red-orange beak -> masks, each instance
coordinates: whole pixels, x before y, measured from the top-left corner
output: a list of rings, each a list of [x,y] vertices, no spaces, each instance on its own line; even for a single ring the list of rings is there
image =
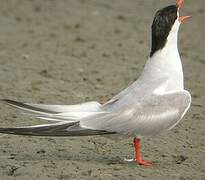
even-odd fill
[[[178,10],[179,10],[183,7],[184,3],[184,0],[177,0],[176,3],[177,8],[178,6]],[[186,20],[191,18],[191,16],[180,16],[179,19],[180,22],[182,23]]]
[[[191,18],[191,16],[180,16],[179,19],[180,22],[182,23],[186,20]]]

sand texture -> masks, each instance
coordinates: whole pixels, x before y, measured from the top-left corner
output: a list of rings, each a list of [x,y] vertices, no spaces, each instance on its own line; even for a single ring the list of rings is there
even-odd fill
[[[104,102],[137,79],[148,57],[150,49],[150,28],[154,14],[157,10],[174,2],[174,0],[0,0],[0,98],[9,98],[26,102],[53,104],[73,104],[93,100]],[[70,137],[58,138],[30,137],[6,135],[0,135],[0,180],[53,180],[60,179],[65,180],[91,179],[101,180],[143,180],[147,179],[186,180],[205,180],[205,80],[205,0],[185,0],[185,5],[182,14],[193,16],[191,20],[182,25],[179,35],[179,48],[183,64],[185,80],[185,87],[192,93],[192,106],[182,122],[173,130],[153,138],[143,138],[142,143],[142,152],[145,158],[154,161],[155,166],[151,168],[142,167],[134,163],[127,163],[122,160],[127,157],[133,157],[134,151],[131,138],[116,141],[103,137]],[[0,107],[0,127],[11,127],[43,123],[43,121],[31,119],[1,102]]]

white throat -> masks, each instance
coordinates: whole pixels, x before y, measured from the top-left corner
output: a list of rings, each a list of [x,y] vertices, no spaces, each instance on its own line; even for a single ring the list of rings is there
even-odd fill
[[[140,78],[143,78],[144,80],[166,78],[167,80],[167,84],[166,91],[175,90],[180,90],[184,89],[183,74],[182,66],[181,61],[178,50],[178,32],[180,25],[180,23],[178,19],[177,19],[174,24],[170,32],[165,45],[162,49],[157,51],[153,55],[147,62]]]

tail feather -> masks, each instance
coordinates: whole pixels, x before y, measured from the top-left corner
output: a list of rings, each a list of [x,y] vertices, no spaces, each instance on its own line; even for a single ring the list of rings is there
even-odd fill
[[[3,99],[1,100],[12,106],[22,110],[27,111],[34,113],[45,114],[54,114],[58,113],[75,112],[85,112],[90,111],[94,112],[98,111],[101,107],[102,106],[100,103],[93,101],[80,104],[72,105],[49,105],[39,104],[23,103],[21,102],[8,99]]]
[[[7,103],[7,104],[11,106],[19,109],[25,111],[32,113],[39,114],[54,114],[59,113],[53,110],[52,111],[48,109],[44,109],[36,106],[33,106],[29,104],[16,101],[7,99],[3,99],[1,100]]]
[[[79,104],[71,105],[50,105],[40,104],[36,104],[26,103],[26,104],[31,106],[34,107],[49,111],[54,112],[60,113],[75,112],[85,112],[92,111],[94,112],[99,111],[102,105],[100,103],[93,101],[89,102],[87,102]]]
[[[112,134],[115,132],[111,132],[103,130],[90,128],[86,126],[80,126],[80,120],[86,117],[96,115],[101,115],[106,112],[100,112],[101,105],[97,102],[89,102],[77,105],[48,105],[34,104],[24,103],[12,100],[7,99],[3,99],[3,101],[12,106],[28,113],[33,117],[46,120],[53,121],[60,121],[52,124],[47,124],[32,126],[23,127],[9,128],[0,128],[0,133],[9,134],[19,135],[38,136],[86,136],[97,135],[108,134]]]
[[[24,103],[8,99],[1,99],[9,105],[18,109],[22,110],[30,115],[34,118],[35,118],[52,121],[77,121],[82,118],[99,112],[101,106],[102,105],[97,102],[88,102],[80,104],[74,105],[52,105],[36,104]]]

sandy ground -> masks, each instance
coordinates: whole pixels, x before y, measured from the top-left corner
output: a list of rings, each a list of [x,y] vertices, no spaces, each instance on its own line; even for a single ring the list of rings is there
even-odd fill
[[[103,102],[126,87],[138,77],[149,54],[150,34],[150,27],[155,11],[175,1],[173,0],[70,0],[0,0],[0,98],[10,98],[26,102],[61,104],[72,104],[90,100],[98,100]],[[205,15],[205,0],[194,1],[186,0],[186,4],[182,14],[193,16],[192,20],[182,26],[180,32],[180,50],[182,58],[185,76],[185,86],[191,92],[193,100],[192,106],[183,121],[174,130],[156,137],[143,139],[142,150],[145,158],[153,160],[156,165],[152,168],[147,168],[131,163],[124,163],[123,158],[133,156],[132,139],[125,139],[121,141],[115,141],[102,137],[81,137],[57,138],[29,137],[6,135],[0,135],[0,180],[15,179],[25,180],[42,179],[128,179],[177,179],[182,180],[197,179],[201,180],[205,178],[205,95],[204,71],[205,67],[205,43],[205,27],[204,23]],[[37,124],[43,122],[30,119],[22,115],[17,111],[1,103],[0,108],[0,126],[4,127]]]

